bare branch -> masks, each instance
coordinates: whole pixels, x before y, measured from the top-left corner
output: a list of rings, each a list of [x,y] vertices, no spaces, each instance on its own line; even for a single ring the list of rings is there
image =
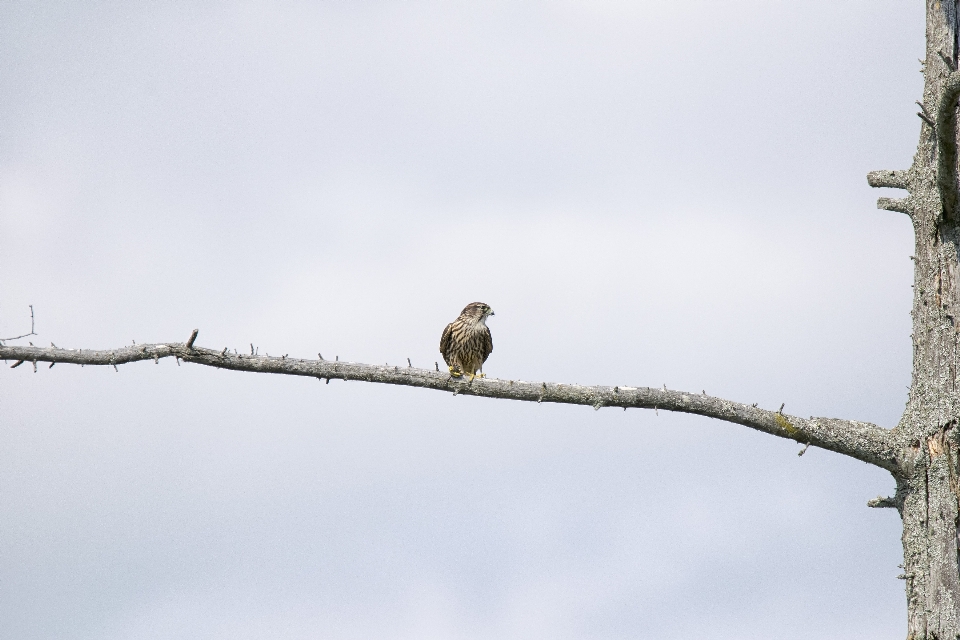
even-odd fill
[[[31,336],[37,335],[35,332],[35,323],[33,305],[29,305],[30,311],[31,325],[31,329],[30,333],[14,337],[0,339],[0,346],[6,341],[15,340]]]
[[[878,496],[878,497],[868,501],[866,506],[873,508],[897,508],[898,504],[895,498],[891,497],[882,497]]]
[[[902,511],[907,494],[909,492],[907,484],[901,478],[897,478],[897,485],[896,490],[893,496],[887,497],[878,496],[878,497],[867,502],[867,506],[873,508],[895,508]]]
[[[909,198],[899,199],[882,197],[877,200],[877,209],[886,210],[898,212],[913,216],[913,208],[912,203]]]
[[[319,379],[338,379],[417,387],[482,397],[582,405],[594,407],[652,408],[701,415],[739,424],[773,435],[844,454],[895,472],[898,468],[893,433],[870,423],[824,418],[806,419],[706,395],[656,388],[621,386],[592,386],[479,378],[470,381],[463,378],[454,378],[447,373],[418,368],[372,365],[333,361],[236,354],[177,343],[147,344],[99,351],[15,346],[0,346],[0,358],[19,360],[114,366],[138,361],[172,357],[188,362],[231,370],[315,377]]]
[[[937,121],[936,126],[938,150],[937,163],[937,183],[940,194],[944,220],[955,221],[957,217],[958,188],[957,183],[957,162],[958,162],[956,133],[957,104],[960,93],[960,73],[952,72],[944,84],[937,110]]]
[[[884,187],[888,188],[909,189],[908,172],[903,170],[880,170],[878,171],[873,171],[867,174],[868,183],[871,187],[880,188]]]

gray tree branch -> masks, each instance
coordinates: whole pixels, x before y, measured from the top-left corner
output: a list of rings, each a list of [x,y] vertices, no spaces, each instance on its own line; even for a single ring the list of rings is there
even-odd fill
[[[327,380],[336,379],[411,386],[482,397],[593,406],[597,409],[608,407],[659,409],[701,415],[739,424],[773,435],[840,453],[895,472],[898,468],[893,432],[868,423],[828,418],[802,418],[760,408],[706,395],[656,388],[621,386],[587,386],[568,384],[477,378],[471,382],[463,378],[453,378],[448,373],[405,366],[372,365],[346,362],[239,354],[193,346],[196,336],[196,330],[186,343],[146,344],[107,350],[76,350],[27,346],[0,346],[0,359],[17,361],[14,367],[25,362],[41,362],[114,366],[139,361],[173,357],[188,362],[231,370],[304,376]]]
[[[913,214],[913,205],[910,198],[897,199],[884,197],[882,197],[877,200],[877,209],[893,211],[903,213],[912,216]]]
[[[872,187],[879,188],[888,188],[909,189],[908,172],[904,170],[880,170],[870,172],[867,175],[868,184]]]

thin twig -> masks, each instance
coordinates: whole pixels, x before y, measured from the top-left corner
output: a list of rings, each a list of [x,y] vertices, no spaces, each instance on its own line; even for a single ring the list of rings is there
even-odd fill
[[[24,338],[30,336],[37,335],[35,332],[35,325],[34,310],[32,305],[33,304],[29,305],[30,313],[31,325],[31,329],[30,333],[14,337],[0,339],[0,345],[3,345],[4,342]]]

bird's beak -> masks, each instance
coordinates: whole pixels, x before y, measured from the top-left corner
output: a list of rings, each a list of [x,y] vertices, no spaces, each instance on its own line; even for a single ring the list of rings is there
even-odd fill
[[[492,309],[490,310],[488,315],[493,316],[491,315],[495,315],[494,311]]]

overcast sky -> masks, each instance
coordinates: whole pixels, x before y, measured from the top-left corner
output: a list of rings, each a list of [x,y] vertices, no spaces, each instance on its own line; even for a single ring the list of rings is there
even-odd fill
[[[29,331],[29,304],[36,310],[36,344],[88,349],[185,340],[196,326],[201,346],[366,362],[434,366],[441,330],[470,301],[490,303],[495,349],[484,370],[492,377],[683,388],[793,413],[897,424],[909,385],[912,229],[905,215],[877,210],[866,172],[909,167],[920,125],[913,102],[922,95],[923,3],[882,0],[592,2],[1,2],[0,11],[0,338]],[[70,367],[0,369],[0,637],[22,640],[335,639],[903,638],[906,618],[898,516],[865,503],[894,489],[890,474],[848,458],[748,430],[699,417],[479,399],[416,389],[228,372],[166,360],[107,369]]]

